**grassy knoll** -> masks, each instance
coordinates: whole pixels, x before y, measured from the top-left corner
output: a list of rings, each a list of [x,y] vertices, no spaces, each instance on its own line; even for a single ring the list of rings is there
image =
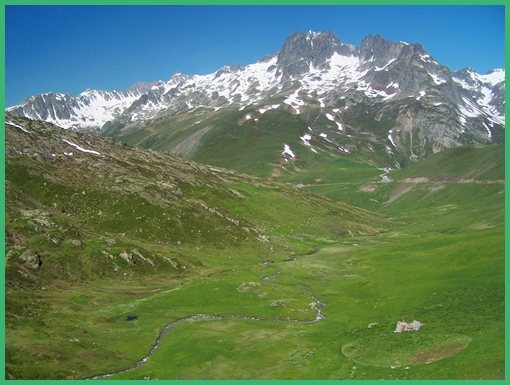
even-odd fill
[[[443,151],[431,157],[399,171],[395,176],[400,178],[409,177],[427,177],[441,180],[464,179],[473,178],[483,180],[496,179],[500,179],[504,178],[504,145],[476,146],[467,146],[454,148]]]

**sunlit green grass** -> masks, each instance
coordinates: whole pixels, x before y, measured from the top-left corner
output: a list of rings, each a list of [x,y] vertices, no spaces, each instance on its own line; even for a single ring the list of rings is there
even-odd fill
[[[181,321],[163,337],[160,346],[143,366],[108,378],[141,379],[147,377],[165,379],[477,379],[504,378],[504,184],[453,183],[455,178],[502,179],[502,147],[447,152],[425,162],[388,175],[395,181],[385,184],[377,183],[381,170],[356,158],[338,157],[323,163],[312,157],[299,161],[311,169],[290,173],[281,180],[305,186],[288,186],[237,176],[222,182],[202,170],[205,184],[180,183],[184,201],[164,194],[166,190],[112,193],[107,184],[63,164],[41,163],[28,159],[8,163],[7,228],[18,237],[9,243],[6,274],[6,371],[15,378],[34,379],[65,378],[80,379],[130,368],[146,355],[164,326],[199,313],[222,318]],[[42,254],[43,266],[30,280],[20,278],[17,242]],[[45,210],[52,226],[36,230],[23,211]],[[424,322],[421,331],[401,335],[393,333],[397,320]],[[232,138],[220,135],[214,145],[220,148],[221,140],[250,142],[252,135],[287,135],[251,130]],[[128,264],[119,254],[135,249],[155,263]],[[239,147],[239,168],[252,169],[262,148],[249,155]],[[155,176],[139,164],[128,167],[131,177],[150,179]],[[325,304],[322,321],[311,323],[317,316],[315,297]],[[256,173],[271,174],[267,156]],[[288,126],[289,115],[274,116],[276,123]],[[413,177],[430,178],[428,182],[412,183],[404,179]],[[325,194],[330,200],[308,193],[307,189]],[[364,208],[359,210],[335,200],[345,201]],[[368,184],[376,188],[362,190]],[[451,165],[458,158],[461,165]]]
[[[145,366],[113,378],[142,378],[146,376],[161,378],[427,378],[443,379],[496,378],[503,376],[503,286],[501,230],[485,230],[423,238],[411,235],[391,236],[387,235],[351,240],[343,245],[325,247],[315,254],[299,257],[293,261],[277,263],[282,273],[272,285],[279,286],[306,284],[325,304],[326,320],[310,325],[231,320],[223,323],[219,321],[183,322],[165,338],[163,344]],[[425,322],[424,328],[414,334],[402,335],[393,333],[397,320]],[[357,352],[347,356],[342,353],[342,346],[358,346]],[[437,361],[426,365],[428,359]],[[299,362],[300,368],[296,373],[295,368]]]

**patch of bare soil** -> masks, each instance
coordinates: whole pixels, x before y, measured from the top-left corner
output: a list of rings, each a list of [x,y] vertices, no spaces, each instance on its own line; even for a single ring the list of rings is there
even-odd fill
[[[368,184],[361,187],[360,187],[359,191],[364,192],[373,192],[377,189],[377,185],[373,184]]]
[[[409,361],[410,364],[427,364],[438,361],[443,359],[454,355],[465,349],[469,344],[471,340],[467,337],[464,339],[455,341],[445,345],[421,351],[412,356]]]
[[[185,139],[176,145],[172,148],[172,152],[177,154],[184,155],[189,154],[195,148],[199,141],[213,126],[207,126],[202,128]]]
[[[415,185],[414,184],[404,183],[400,183],[397,188],[392,195],[384,204],[385,205],[391,204],[392,203],[405,194],[412,190]]]
[[[275,177],[277,177],[281,176],[281,169],[279,167],[275,167],[273,170],[273,174],[271,174]]]

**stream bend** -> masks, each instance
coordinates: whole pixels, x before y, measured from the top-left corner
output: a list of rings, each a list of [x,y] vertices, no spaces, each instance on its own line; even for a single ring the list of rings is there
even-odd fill
[[[295,284],[314,300],[316,304],[315,308],[316,312],[316,317],[311,320],[301,320],[289,318],[282,319],[280,318],[260,318],[251,316],[235,315],[205,314],[200,313],[180,318],[171,322],[162,328],[153,344],[147,353],[135,363],[126,368],[109,373],[99,374],[85,379],[87,380],[93,380],[107,378],[119,374],[131,371],[146,364],[149,358],[154,354],[161,344],[163,338],[179,323],[198,320],[241,320],[260,321],[283,322],[287,322],[305,324],[313,324],[327,319],[323,312],[325,305],[313,292],[311,288],[304,284]],[[295,285],[281,283],[276,280],[281,274],[280,268],[276,265],[276,271],[272,274],[261,277],[262,282],[263,281],[281,285]],[[295,260],[298,255],[291,255],[286,259],[279,262],[291,262]],[[299,256],[304,256],[313,254],[318,251],[317,247],[308,252]],[[266,268],[271,267],[272,261],[268,265],[266,262]],[[223,271],[216,274],[221,274],[228,271]],[[207,277],[213,276],[210,273]]]

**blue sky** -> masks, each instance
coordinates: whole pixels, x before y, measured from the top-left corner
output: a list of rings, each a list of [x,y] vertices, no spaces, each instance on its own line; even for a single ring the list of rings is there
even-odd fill
[[[289,35],[296,31],[332,31],[344,42],[358,45],[367,34],[378,34],[391,41],[403,40],[412,43],[419,42],[438,61],[456,71],[467,66],[483,73],[493,68],[504,67],[504,6],[138,6],[6,6],[6,106],[17,104],[30,95],[45,92],[68,92],[75,95],[88,88],[107,89],[123,89],[137,81],[166,80],[176,71],[191,74],[212,72],[223,65],[236,63],[246,65],[278,50]]]

